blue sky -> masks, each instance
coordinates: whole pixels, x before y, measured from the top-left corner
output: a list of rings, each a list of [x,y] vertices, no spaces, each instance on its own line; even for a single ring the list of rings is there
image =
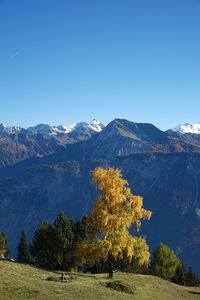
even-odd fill
[[[163,130],[173,127],[183,122],[200,122],[200,0],[62,0],[0,0],[0,123],[5,123],[10,125],[31,126],[43,122],[51,125],[68,124],[81,121],[91,121],[94,117],[106,124],[116,118],[125,118],[132,121],[152,123]]]

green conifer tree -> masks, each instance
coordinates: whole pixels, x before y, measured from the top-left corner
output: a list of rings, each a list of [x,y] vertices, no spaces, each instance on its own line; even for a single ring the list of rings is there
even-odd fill
[[[151,262],[150,267],[154,275],[157,276],[161,277],[165,279],[170,279],[174,276],[175,272],[176,269],[180,262],[179,258],[177,258],[173,251],[169,248],[161,243],[156,247],[156,248],[154,252],[153,253],[153,257]]]
[[[177,283],[175,284],[185,285],[186,277],[185,272],[186,274],[186,269],[184,264],[182,260],[180,258],[180,262],[177,267],[175,271],[175,273],[173,277],[172,278],[172,282]]]
[[[18,254],[17,255],[17,261],[20,262],[25,263],[29,263],[29,252],[28,247],[29,249],[28,245],[25,232],[26,231],[22,230],[19,243],[17,247]]]
[[[199,279],[196,274],[193,270],[191,266],[189,266],[189,271],[187,272],[185,278],[186,276],[186,285],[189,286],[198,286],[200,282]]]
[[[67,218],[64,213],[65,212],[60,212],[59,217],[55,220],[54,225],[55,238],[54,243],[54,251],[56,263],[58,269],[69,270],[75,265],[75,259],[73,243],[74,239],[74,235],[73,231],[74,223],[73,219],[69,220]]]
[[[5,248],[7,243],[7,237],[5,233],[6,232],[2,232],[0,235],[0,250]]]
[[[35,233],[31,243],[30,246],[30,252],[32,256],[32,261],[33,261],[37,264],[42,267],[49,268],[55,268],[56,266],[54,251],[54,239],[55,241],[54,229],[52,225],[51,226],[49,222],[45,221],[44,221],[40,223],[38,230],[37,229]]]
[[[84,267],[82,262],[83,260],[83,258],[80,252],[77,250],[80,244],[84,241],[91,242],[93,239],[93,230],[91,225],[89,222],[89,217],[86,215],[84,215],[81,220],[76,222],[75,226],[74,235],[74,241],[73,246],[74,244],[74,249],[76,257],[76,266],[81,267],[83,267],[85,271],[86,270],[91,271],[91,266],[95,264],[95,258],[88,257],[86,262],[84,263]]]

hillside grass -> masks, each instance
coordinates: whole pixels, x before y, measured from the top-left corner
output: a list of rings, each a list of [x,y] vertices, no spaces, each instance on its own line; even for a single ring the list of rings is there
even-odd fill
[[[48,281],[47,278],[59,280],[62,272],[53,271],[49,271],[37,268],[33,266],[8,261],[0,260],[0,300],[15,299],[65,299],[70,300],[93,299],[118,299],[153,300],[169,300],[200,299],[200,287],[196,288],[190,287],[185,287],[173,284],[157,277],[144,275],[121,273],[115,273],[113,281],[119,281],[125,285],[133,288],[135,294],[130,294],[111,289],[107,283],[112,280],[107,279],[108,274],[94,274],[96,275],[77,273],[64,273],[72,276],[72,279],[66,282],[56,281]]]

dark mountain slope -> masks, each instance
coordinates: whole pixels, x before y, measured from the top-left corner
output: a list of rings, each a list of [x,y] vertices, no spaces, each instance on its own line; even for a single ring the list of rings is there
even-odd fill
[[[0,138],[0,168],[3,167],[15,164],[18,162],[28,159],[32,157],[41,157],[53,153],[61,148],[65,147],[67,140],[65,137],[60,138],[53,136],[37,133],[39,134],[33,134],[21,133],[19,134],[12,134],[5,137]]]
[[[153,247],[160,242],[166,244],[175,250],[178,255],[183,258],[187,264],[191,264],[195,266],[200,254],[200,154],[196,153],[175,153],[169,154],[155,153],[153,154],[138,154],[116,159],[114,165],[122,169],[123,174],[127,179],[135,194],[141,194],[144,198],[144,206],[154,212],[149,223],[145,222],[141,232],[145,234]],[[197,265],[196,270],[198,271]]]
[[[170,137],[184,141],[195,145],[200,145],[200,134],[190,133],[184,133],[184,134],[179,132],[175,132],[171,130],[167,130],[169,131],[166,131],[167,135]]]
[[[158,243],[162,242],[175,250],[178,255],[184,259],[186,263],[191,264],[195,266],[200,254],[200,194],[199,190],[200,176],[200,153],[172,153],[168,154],[160,153],[138,153],[116,158],[110,161],[100,160],[95,160],[72,161],[63,163],[53,166],[42,166],[29,169],[19,176],[15,178],[0,181],[0,214],[1,226],[6,232],[13,249],[16,244],[22,227],[27,231],[29,238],[41,220],[46,219],[50,221],[54,220],[57,216],[60,210],[64,210],[68,217],[74,216],[77,220],[85,213],[89,213],[93,202],[96,198],[96,193],[94,187],[90,182],[91,178],[89,171],[94,169],[97,165],[119,167],[122,171],[123,177],[127,179],[134,194],[143,196],[145,208],[152,210],[153,214],[151,220],[143,223],[141,233],[145,235],[152,251]]]
[[[34,156],[30,158],[26,159],[23,160],[11,165],[4,167],[0,168],[0,178],[3,179],[1,178],[16,176],[20,174],[26,170],[32,167],[43,165],[48,165],[50,166],[59,163],[72,160],[77,160],[81,159],[84,155],[83,154],[82,142],[77,142],[77,144],[68,144],[65,146],[61,147],[60,146],[56,152],[43,156]]]

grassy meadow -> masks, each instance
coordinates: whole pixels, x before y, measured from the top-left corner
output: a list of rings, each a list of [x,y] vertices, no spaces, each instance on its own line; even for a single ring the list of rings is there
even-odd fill
[[[173,284],[157,277],[144,275],[121,273],[116,273],[113,280],[107,279],[108,274],[98,274],[66,273],[65,274],[70,275],[71,279],[67,281],[60,282],[61,272],[55,271],[49,271],[37,268],[33,266],[2,260],[0,260],[0,300],[21,299],[65,299],[70,300],[93,299],[115,299],[156,300],[195,299],[200,300],[200,288],[192,287],[185,287]],[[131,294],[124,292],[114,290],[107,286],[108,282],[112,282],[119,281],[130,288],[133,293]],[[47,280],[50,277],[51,281]]]

